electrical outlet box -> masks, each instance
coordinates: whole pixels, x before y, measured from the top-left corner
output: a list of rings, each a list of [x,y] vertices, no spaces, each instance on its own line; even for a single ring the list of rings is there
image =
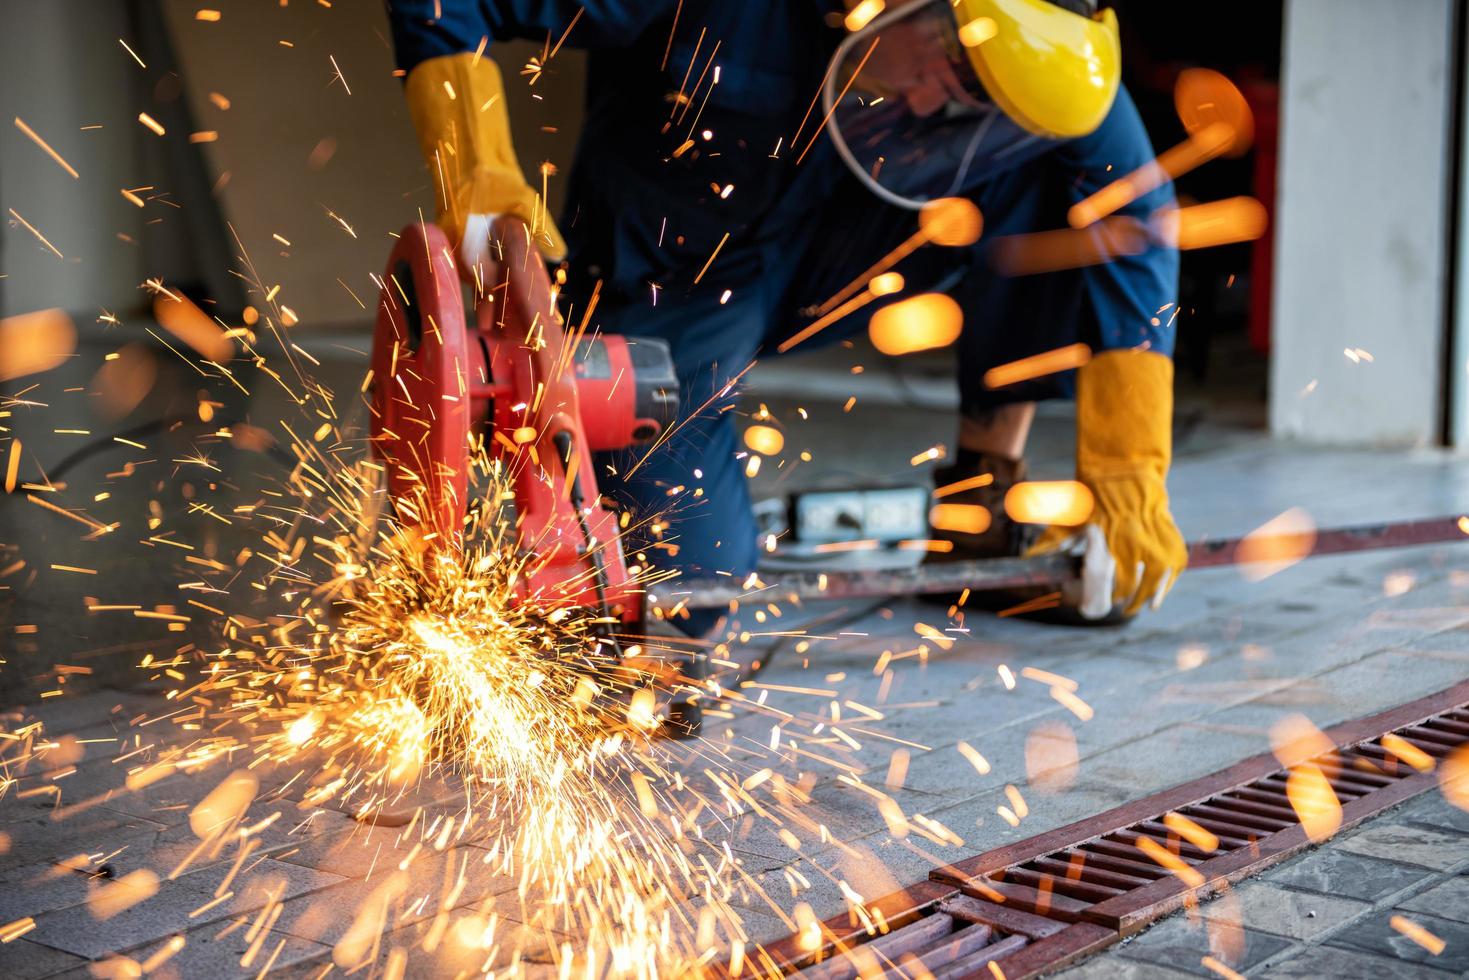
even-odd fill
[[[932,493],[925,485],[875,488],[801,492],[792,498],[789,506],[789,524],[795,540],[807,544],[824,544],[863,540],[873,540],[880,544],[891,544],[899,541],[929,538],[928,516]]]

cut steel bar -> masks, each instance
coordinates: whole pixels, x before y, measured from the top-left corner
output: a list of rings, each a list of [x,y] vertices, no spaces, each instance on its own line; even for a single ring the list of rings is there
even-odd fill
[[[681,605],[698,608],[724,606],[730,602],[808,600],[880,597],[899,594],[958,593],[967,588],[973,591],[988,591],[1035,586],[1055,586],[1073,576],[1075,559],[1063,555],[975,560],[927,564],[895,569],[861,569],[826,572],[783,573],[769,581],[747,584],[732,578],[681,581],[675,580],[649,590],[648,605],[666,612]]]
[[[747,583],[731,578],[675,580],[650,589],[648,606],[667,612],[679,607],[704,608],[725,606],[731,602],[871,598],[899,595],[995,591],[1028,587],[1059,588],[1076,577],[1078,559],[1049,553],[1041,556],[926,563],[912,567],[779,573],[770,579]],[[1449,517],[1324,529],[1318,530],[1303,558],[1469,540],[1469,518]],[[1240,545],[1243,537],[1201,540],[1189,546],[1189,570],[1241,564]]]
[[[1305,557],[1310,557],[1469,540],[1464,528],[1469,526],[1469,519],[1458,515],[1436,518],[1322,529],[1317,531],[1315,539]],[[1207,540],[1194,543],[1189,547],[1189,568],[1193,569],[1240,564],[1239,547],[1243,537]],[[1296,535],[1283,535],[1282,540],[1293,540]],[[1262,543],[1259,538],[1253,538],[1254,543]]]

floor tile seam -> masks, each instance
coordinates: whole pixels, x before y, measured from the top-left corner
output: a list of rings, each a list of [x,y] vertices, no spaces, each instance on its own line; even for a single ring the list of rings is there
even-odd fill
[[[1469,663],[1469,651],[1460,652],[1427,650],[1416,649],[1411,644],[1399,647],[1395,647],[1385,652],[1403,653],[1449,663]]]
[[[1405,596],[1426,588],[1449,583],[1450,570],[1431,571],[1427,577],[1417,582],[1414,589],[1400,596],[1377,596],[1365,606],[1359,604],[1349,607],[1369,615],[1390,606]],[[1327,614],[1304,624],[1281,626],[1279,633],[1271,636],[1270,641],[1277,642],[1293,639],[1317,629],[1339,618]],[[1252,601],[1245,601],[1229,604],[1210,615],[1209,619],[1228,618],[1230,613],[1240,613],[1259,610],[1260,602],[1258,598]],[[1458,628],[1461,623],[1432,631],[1431,636]],[[1327,560],[1339,556],[1321,556]]]
[[[1368,903],[1369,907],[1362,915],[1369,915],[1397,905],[1405,898],[1412,898],[1462,874],[1464,869],[1469,867],[1469,857],[1445,870],[1433,869],[1403,861],[1388,863],[1406,864],[1413,868],[1426,872],[1421,878]],[[1267,876],[1277,868],[1270,868],[1253,880],[1296,893],[1311,895],[1323,895],[1334,898],[1345,897],[1316,891],[1302,886],[1270,880]],[[1358,857],[1373,857],[1369,855],[1360,855],[1355,852],[1344,852]],[[1388,860],[1380,857],[1375,860]]]
[[[1469,830],[1462,830],[1458,828],[1434,823],[1428,820],[1416,819],[1410,815],[1404,815],[1402,823],[1411,825],[1418,829],[1434,831],[1438,833],[1462,839],[1469,845]],[[1438,792],[1438,787],[1433,787],[1425,792]],[[1411,799],[1403,802],[1411,802]]]
[[[175,878],[159,876],[160,892],[169,885],[181,882],[188,884],[187,879],[194,875],[230,862],[220,861],[199,868],[194,871],[186,871]],[[38,917],[75,909],[89,904],[90,899],[85,897],[78,901],[71,902],[37,913]],[[322,874],[333,875],[341,880],[327,883],[322,888],[330,887],[353,879],[306,865],[294,865],[294,866]],[[89,881],[96,877],[80,870],[74,870],[77,877],[83,881]],[[312,893],[322,889],[313,889]],[[206,921],[218,921],[213,919]]]
[[[1080,771],[1085,763],[1106,754],[1120,750],[1171,731],[1196,728],[1202,721],[1298,683],[1298,681],[1289,681],[1276,688],[1253,694],[1249,699],[1224,703],[1205,715],[1162,725],[1144,732],[1130,735],[1124,739],[1078,754],[1076,768]],[[987,736],[998,734],[1031,722],[1057,717],[1075,716],[1064,707],[1057,706],[1028,717],[1016,720],[989,732]],[[954,806],[1003,789],[1005,784],[1001,783],[961,797],[950,797],[944,794],[903,787],[907,791],[952,801]],[[1071,768],[1068,762],[1025,777],[1027,782],[1050,773]],[[934,746],[927,750],[932,753],[956,748],[959,739],[953,743]],[[840,781],[834,776],[825,778],[817,785],[836,785]],[[879,764],[875,764],[862,772],[871,772],[884,768]]]
[[[1370,903],[1365,903],[1362,911],[1334,927],[1309,938],[1294,937],[1242,922],[1237,925],[1244,933],[1254,932],[1288,941],[1290,945],[1246,970],[1247,975],[1256,975],[1310,950],[1328,944],[1330,939],[1349,927],[1393,907],[1405,899],[1415,897],[1461,874],[1463,869],[1469,868],[1469,858],[1461,863],[1441,872],[1431,872],[1420,879]],[[1231,891],[1247,884],[1269,885],[1298,895],[1337,898],[1343,897],[1271,880],[1271,873],[1284,867],[1283,863],[1264,870],[1257,875],[1230,886]],[[1129,946],[1141,946],[1150,932],[1175,917],[1186,918],[1194,914],[1207,921],[1208,906],[1220,901],[1226,892],[1213,894],[1195,913],[1183,910],[1157,920]],[[1153,962],[1135,954],[1133,947],[1125,951],[1119,947],[1117,955]]]
[[[1300,683],[1304,678],[1281,679],[1280,685],[1266,690],[1253,692],[1245,698],[1223,702],[1211,709],[1208,714],[1190,717],[1186,720],[1164,724],[1141,734],[1129,737],[1126,741],[1115,742],[1078,756],[1078,763],[1132,744],[1140,739],[1149,738],[1177,728],[1195,725],[1201,721]],[[992,737],[1035,722],[1055,718],[1075,717],[1074,713],[1061,705],[1051,705],[1026,716],[1016,718],[979,736],[970,736],[975,740]],[[927,752],[936,753],[942,750],[955,749],[959,741],[969,741],[967,738],[930,746]],[[861,772],[867,773],[882,768],[882,764],[875,763]],[[827,779],[836,780],[835,776],[823,777],[823,782]],[[927,792],[922,790],[911,790],[915,792]]]
[[[130,834],[150,832],[161,833],[180,825],[165,825],[153,820],[113,809],[102,804],[98,804],[88,808],[87,812],[105,811],[103,815],[117,818],[121,821],[139,823],[147,825],[128,828],[119,828]],[[44,813],[38,813],[16,820],[0,824],[0,828],[16,823],[23,823],[31,820],[46,819],[50,826],[65,827],[67,817],[60,820],[48,819]]]
[[[271,858],[277,853],[293,847],[298,847],[303,843],[332,833],[332,829],[325,829],[309,836],[299,836],[291,835],[291,839],[275,844],[262,844],[250,853],[253,858]],[[196,862],[192,861],[176,876],[171,875],[172,867],[168,876],[160,874],[161,879],[171,881],[181,879],[234,859],[238,852],[233,850],[231,857],[213,860],[206,864],[195,866]],[[161,833],[184,825],[177,824],[169,827],[163,827],[155,833]],[[113,813],[121,813],[99,805],[98,809],[106,809]],[[178,844],[188,843],[188,838],[181,838]],[[151,853],[157,847],[150,847],[145,850]],[[296,864],[302,868],[311,866]],[[284,862],[294,864],[297,862]]]
[[[1284,690],[1338,671],[1357,666],[1374,657],[1393,652],[1398,648],[1392,646],[1364,653],[1355,659],[1339,662],[1313,673],[1299,675],[1285,680],[1281,686],[1251,697],[1249,701],[1258,700],[1261,696],[1277,694]],[[1239,702],[1232,706],[1249,702]],[[1397,702],[1401,704],[1409,702]]]
[[[1393,908],[1405,898],[1410,898],[1429,890],[1462,873],[1469,865],[1469,858],[1443,872],[1432,872],[1423,878],[1368,904],[1365,909],[1335,926],[1309,938],[1283,936],[1265,929],[1241,924],[1241,928],[1247,932],[1254,931],[1291,941],[1293,945],[1251,967],[1247,974],[1254,975],[1262,970],[1269,969],[1294,956],[1330,944],[1330,940],[1351,927]],[[1270,881],[1267,877],[1274,867],[1249,880],[1268,884],[1298,894],[1319,896],[1324,894]],[[1324,897],[1341,897],[1327,894]]]
[[[265,903],[242,910],[224,912],[217,917],[192,920],[186,928],[181,930],[172,930],[168,935],[181,932],[188,932],[221,922],[232,917],[249,916],[258,913]],[[314,868],[308,868],[320,874],[332,875],[340,880],[325,882],[282,900],[278,904],[308,897],[353,880]],[[50,910],[40,915],[45,916],[82,907],[88,904],[87,899],[77,903]],[[125,949],[115,950],[113,954],[124,954],[155,942],[164,937],[156,937]],[[190,875],[186,874],[176,879],[163,879],[165,885],[185,879]],[[31,940],[45,946],[44,940],[34,939]],[[63,952],[70,952],[66,950],[59,950]],[[58,947],[47,946],[53,949]]]

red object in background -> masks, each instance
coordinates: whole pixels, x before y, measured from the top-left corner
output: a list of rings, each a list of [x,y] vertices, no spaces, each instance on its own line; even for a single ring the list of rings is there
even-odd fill
[[[475,307],[475,334],[468,332],[458,272],[447,237],[435,225],[407,225],[389,258],[373,342],[373,447],[387,468],[388,486],[403,524],[419,526],[445,546],[459,547],[468,506],[471,427],[488,419],[485,446],[512,478],[519,549],[538,556],[519,586],[520,597],[548,607],[575,606],[601,609],[632,625],[642,619],[641,591],[632,588],[622,551],[616,515],[602,506],[592,463],[592,451],[624,447],[657,434],[664,422],[644,411],[626,339],[606,336],[581,348],[564,335],[545,268],[517,220],[500,225],[502,257],[488,263],[484,281],[496,284]],[[584,417],[582,397],[598,406]],[[599,351],[594,364],[582,351]]]
[[[1251,347],[1260,354],[1268,355],[1271,345],[1271,305],[1273,289],[1273,253],[1278,155],[1279,85],[1276,81],[1254,80],[1241,84],[1241,90],[1254,116],[1255,137],[1252,181],[1253,195],[1264,205],[1269,220],[1265,234],[1255,241],[1251,252],[1248,336]]]

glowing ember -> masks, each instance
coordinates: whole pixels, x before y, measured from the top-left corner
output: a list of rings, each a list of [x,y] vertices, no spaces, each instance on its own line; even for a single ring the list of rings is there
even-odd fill
[[[874,313],[869,326],[869,334],[873,344],[882,353],[893,356],[947,346],[957,339],[962,328],[963,314],[957,302],[945,294],[929,293],[898,301]]]
[[[1005,498],[1006,513],[1016,522],[1046,525],[1077,526],[1085,523],[1092,513],[1094,501],[1091,491],[1084,485],[1075,481],[1030,481],[1017,484],[1008,491]]]

